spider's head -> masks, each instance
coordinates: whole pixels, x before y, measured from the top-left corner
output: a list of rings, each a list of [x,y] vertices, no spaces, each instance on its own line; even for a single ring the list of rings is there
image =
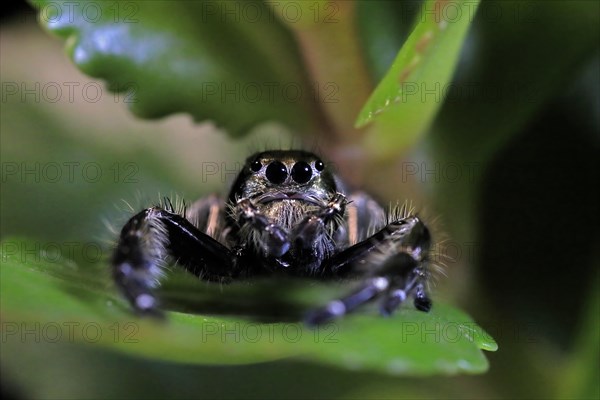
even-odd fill
[[[329,199],[336,191],[336,184],[334,176],[328,167],[314,154],[306,151],[294,150],[275,150],[254,154],[247,159],[230,192],[229,200],[234,203],[236,199],[247,198],[258,204],[263,204],[275,201],[290,200],[296,200],[319,205],[326,204]]]

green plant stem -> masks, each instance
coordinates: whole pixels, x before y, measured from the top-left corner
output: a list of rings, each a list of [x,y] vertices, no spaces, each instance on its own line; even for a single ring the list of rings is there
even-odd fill
[[[299,23],[292,23],[278,12],[281,18],[294,33],[309,72],[312,85],[316,91],[317,101],[326,114],[334,141],[355,143],[362,137],[364,132],[353,127],[354,120],[373,89],[360,46],[355,21],[355,3],[350,1],[315,3],[312,8],[302,11],[308,17]]]

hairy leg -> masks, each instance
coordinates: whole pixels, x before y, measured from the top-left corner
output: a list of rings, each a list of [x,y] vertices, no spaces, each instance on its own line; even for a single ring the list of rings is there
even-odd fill
[[[422,311],[429,311],[431,304],[424,289],[427,277],[426,268],[431,240],[429,230],[417,216],[411,216],[391,223],[374,235],[339,253],[330,260],[327,266],[332,273],[343,277],[353,274],[362,276],[362,282],[357,289],[340,299],[334,300],[325,306],[310,313],[305,321],[310,325],[318,325],[342,316],[366,303],[381,298],[381,313],[388,316],[409,296],[415,296],[415,306]]]
[[[137,311],[142,313],[159,314],[153,289],[159,285],[163,265],[169,256],[175,259],[180,266],[200,277],[213,280],[232,277],[235,273],[234,257],[229,249],[199,230],[189,221],[180,215],[157,207],[153,207],[142,211],[130,219],[121,230],[119,241],[112,258],[113,277],[116,284]]]

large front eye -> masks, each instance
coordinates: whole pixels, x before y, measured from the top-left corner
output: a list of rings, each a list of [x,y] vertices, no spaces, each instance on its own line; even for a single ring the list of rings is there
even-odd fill
[[[298,183],[307,183],[311,179],[312,175],[312,170],[309,164],[303,161],[299,161],[293,166],[291,174],[294,181]]]
[[[269,165],[266,170],[266,176],[269,181],[276,184],[282,184],[286,179],[288,174],[287,170],[285,166],[282,162],[276,161],[272,161]]]

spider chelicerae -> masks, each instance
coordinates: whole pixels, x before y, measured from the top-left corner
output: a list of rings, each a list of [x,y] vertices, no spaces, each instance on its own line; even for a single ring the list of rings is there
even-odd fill
[[[379,301],[382,314],[389,315],[408,298],[412,298],[416,309],[428,312],[432,305],[426,291],[430,270],[431,235],[428,228],[419,216],[413,213],[405,206],[396,208],[387,213],[374,199],[364,192],[350,190],[316,154],[299,150],[274,150],[257,153],[248,158],[225,200],[214,195],[202,199],[179,211],[169,203],[145,209],[134,216],[123,227],[111,261],[114,281],[137,312],[144,314],[162,315],[154,290],[162,277],[166,260],[171,259],[179,266],[204,280],[225,282],[259,276],[281,274],[319,279],[354,278],[358,280],[357,287],[346,296],[332,301],[306,315],[306,323],[315,326],[342,316],[369,302]]]

